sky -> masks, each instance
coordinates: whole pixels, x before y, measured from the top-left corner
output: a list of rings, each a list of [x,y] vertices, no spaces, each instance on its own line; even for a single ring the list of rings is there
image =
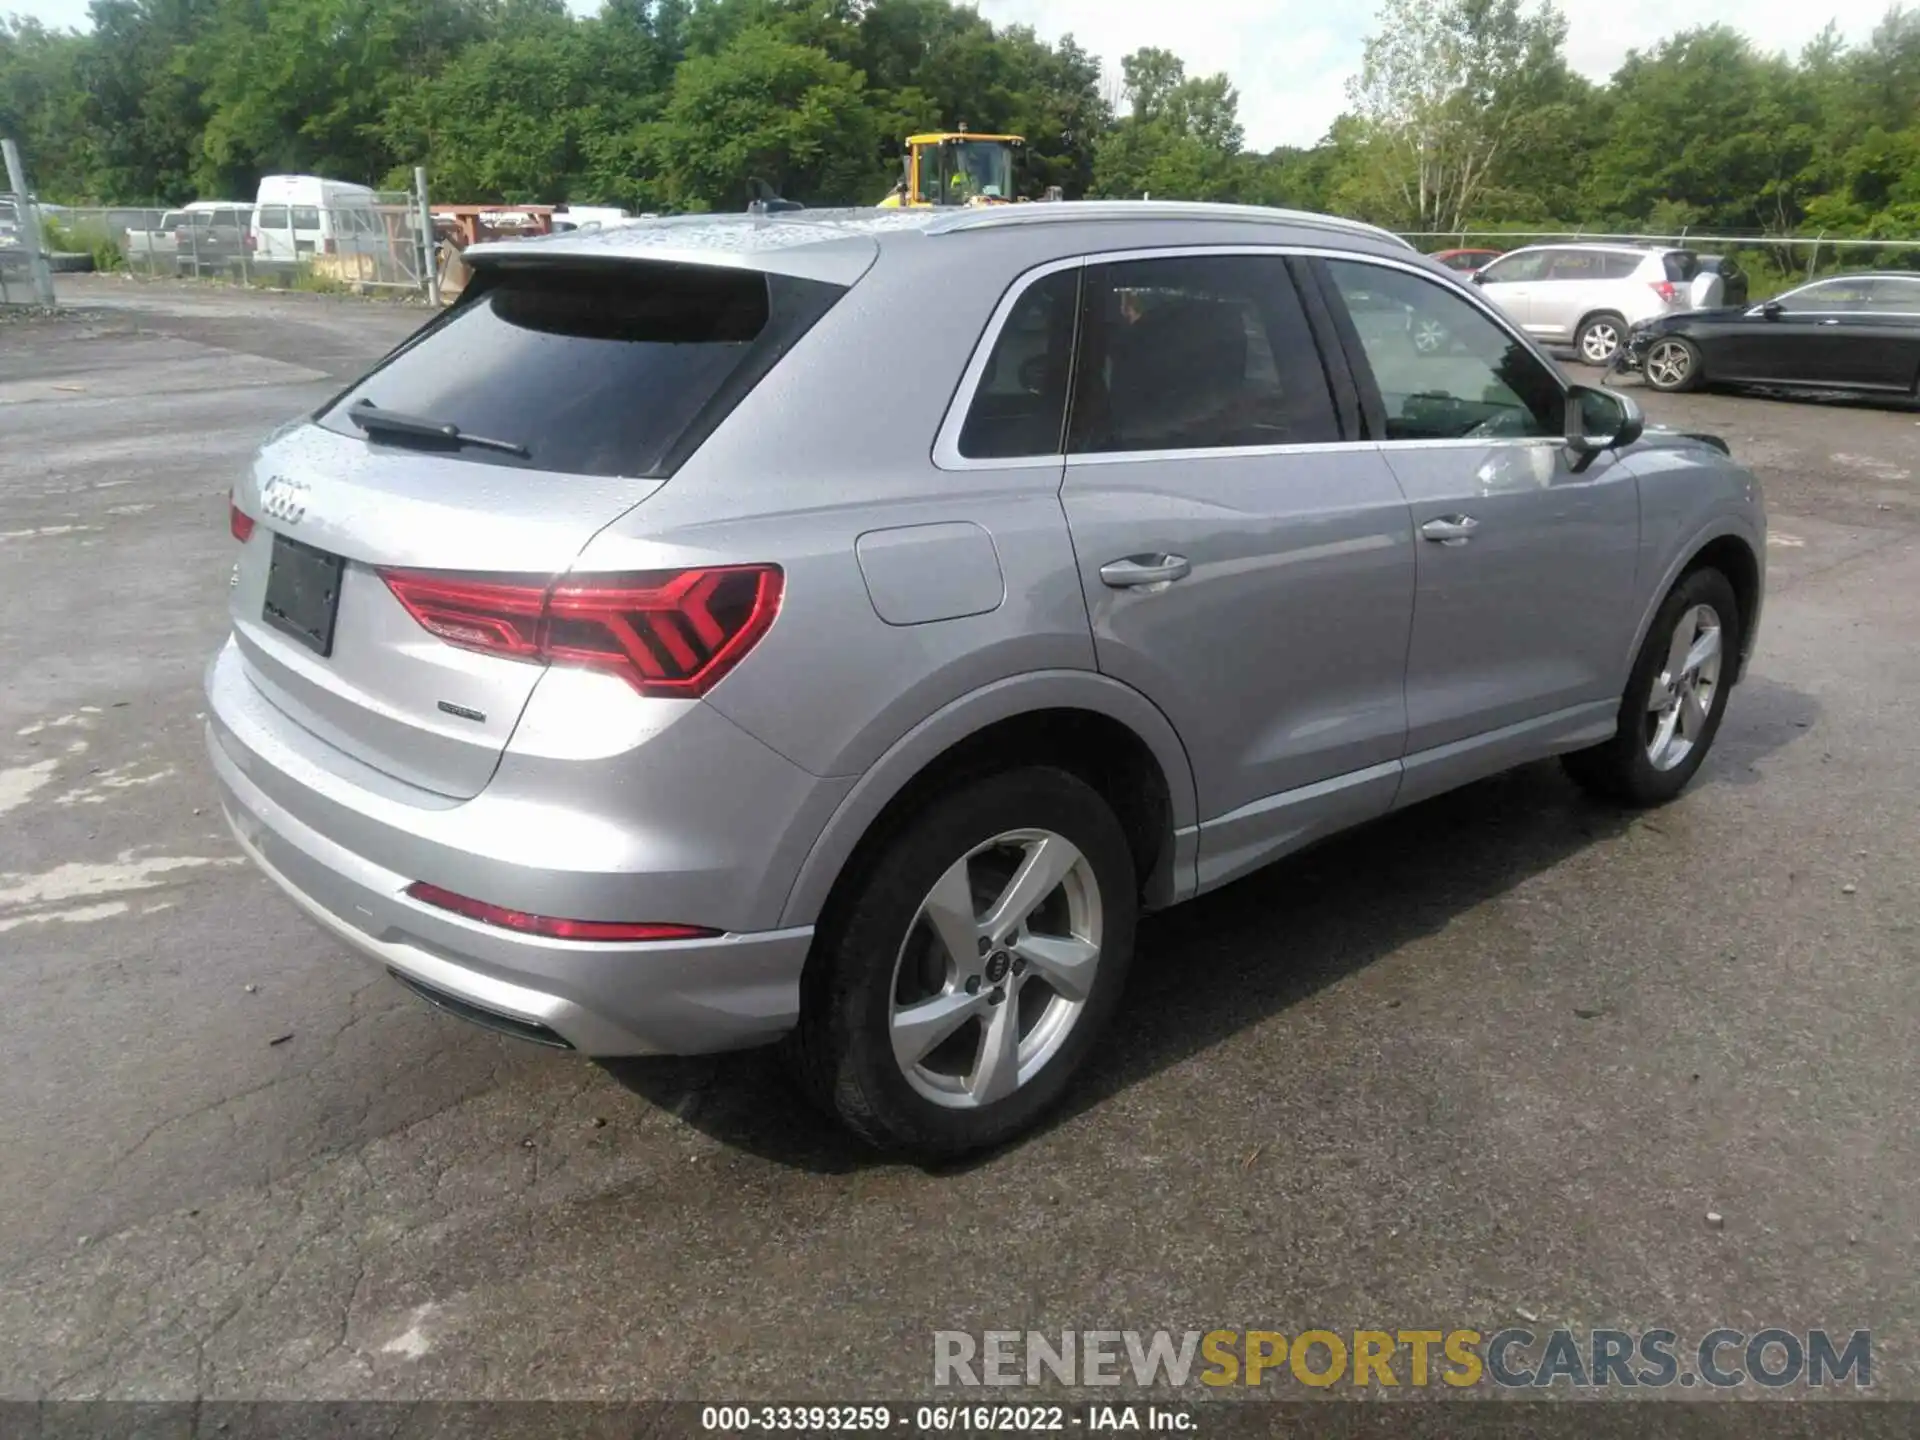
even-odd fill
[[[1067,33],[1102,60],[1107,76],[1117,83],[1119,57],[1147,45],[1171,50],[1185,59],[1190,75],[1226,71],[1240,93],[1240,114],[1249,147],[1264,150],[1280,144],[1307,145],[1317,141],[1343,107],[1345,80],[1356,71],[1375,8],[1371,0],[1050,0],[974,0],[983,15],[998,24],[1027,23],[1050,42]],[[1561,0],[1569,21],[1568,60],[1575,69],[1598,80],[1610,74],[1631,48],[1646,49],[1678,27],[1724,22],[1738,26],[1763,49],[1796,52],[1833,19],[1849,41],[1863,40],[1884,14],[1890,0],[1692,0],[1682,8],[1667,0]],[[52,26],[85,26],[87,0],[0,0],[0,10],[16,10]],[[569,0],[577,11],[597,9],[597,0]]]

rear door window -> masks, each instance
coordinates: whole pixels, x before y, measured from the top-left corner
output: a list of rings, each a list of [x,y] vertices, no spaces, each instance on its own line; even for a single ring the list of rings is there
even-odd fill
[[[1285,261],[1279,256],[1217,255],[1115,262],[1088,267],[1082,293],[1080,357],[1070,423],[1071,453],[1143,452],[1333,442],[1341,438],[1327,376]]]
[[[1059,455],[1062,450],[1080,279],[1078,266],[1039,278],[1023,291],[1006,317],[976,389],[958,440],[959,453],[968,458],[1002,458]]]
[[[282,205],[262,205],[257,210],[257,226],[262,229],[283,230],[288,227],[289,219],[288,207]]]
[[[1563,282],[1581,282],[1615,278],[1632,274],[1639,264],[1638,257],[1613,255],[1603,251],[1569,249],[1552,253],[1544,275],[1545,280]],[[1620,261],[1627,262],[1623,273],[1617,265]]]
[[[458,304],[320,413],[318,424],[342,434],[361,436],[349,413],[359,402],[524,448],[527,454],[408,440],[480,463],[598,476],[668,476],[845,291],[840,286],[743,270],[660,264],[623,263],[587,269],[544,268],[479,275]]]
[[[296,206],[291,209],[292,227],[297,230],[318,230],[320,226],[320,213],[317,207]]]

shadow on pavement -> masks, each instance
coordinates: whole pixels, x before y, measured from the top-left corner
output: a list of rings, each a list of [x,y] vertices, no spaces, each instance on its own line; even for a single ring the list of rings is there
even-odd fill
[[[1064,1102],[1040,1127],[1040,1133],[1314,994],[1601,840],[1619,835],[1636,815],[1589,799],[1568,780],[1557,763],[1547,761],[1480,782],[1348,832],[1194,901],[1143,920],[1123,1008]],[[823,1173],[839,1173],[886,1162],[807,1104],[776,1051],[766,1050],[718,1057],[608,1061],[603,1068],[619,1083],[719,1140],[781,1164]],[[1751,785],[1760,779],[1758,762],[1813,729],[1820,711],[1813,698],[1755,674],[1739,687],[1713,753],[1690,789]],[[993,1161],[991,1151],[940,1169],[962,1170]],[[1191,983],[1200,968],[1208,983]]]

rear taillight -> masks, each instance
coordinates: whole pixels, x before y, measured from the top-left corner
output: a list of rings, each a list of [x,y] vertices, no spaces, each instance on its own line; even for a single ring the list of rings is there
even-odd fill
[[[229,515],[230,533],[235,540],[245,544],[250,538],[255,526],[254,519],[241,510],[230,492],[229,501]]]
[[[585,921],[542,916],[472,899],[422,881],[407,886],[406,894],[423,903],[488,925],[549,938],[610,943],[684,940],[713,937],[721,932],[701,927],[674,924]]]
[[[336,243],[334,239],[330,238],[326,238],[323,242],[322,249],[324,254],[331,255],[336,254]]]
[[[1664,304],[1674,304],[1678,297],[1678,290],[1673,282],[1663,280],[1651,283],[1651,287],[1658,295]]]
[[[782,595],[782,572],[775,566],[753,565],[586,579],[534,580],[469,580],[430,572],[381,571],[385,583],[419,624],[449,644],[511,659],[591,667],[617,674],[643,695],[692,698],[707,693],[752,647],[773,623]]]
[[[188,232],[184,229],[179,229],[173,234],[177,245],[186,245],[189,243],[188,238]]]
[[[251,251],[257,249],[258,240],[256,235],[251,231],[243,232],[242,238],[243,246],[246,250]]]

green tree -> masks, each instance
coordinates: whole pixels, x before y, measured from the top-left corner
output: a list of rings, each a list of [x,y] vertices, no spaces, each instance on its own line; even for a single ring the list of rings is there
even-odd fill
[[[1189,79],[1180,60],[1168,52],[1149,48],[1123,58],[1124,95],[1129,110],[1098,143],[1093,161],[1094,192],[1117,197],[1145,195],[1194,200],[1223,200],[1237,197],[1248,172],[1242,153],[1243,133],[1237,117],[1238,95],[1224,74]]]
[[[89,41],[70,32],[49,31],[32,19],[0,16],[0,135],[16,138],[31,163],[30,179],[39,195],[49,200],[72,201],[86,197],[92,138],[85,123],[80,66]]]
[[[653,161],[664,202],[680,209],[742,208],[753,196],[754,182],[764,182],[781,195],[810,202],[861,203],[884,185],[876,158],[877,137],[861,74],[817,49],[787,41],[766,27],[742,30],[714,55],[693,55],[678,68],[662,116],[643,135],[639,150]]]
[[[1741,34],[1721,25],[1681,32],[1647,54],[1632,53],[1613,80],[1612,120],[1592,164],[1588,201],[1590,210],[1623,218],[1648,216],[1657,202],[1688,206],[1705,224],[1790,229],[1802,214],[1803,175],[1816,157],[1818,105],[1788,61],[1757,54]]]
[[[1501,169],[1529,132],[1528,118],[1564,79],[1565,17],[1545,0],[1525,10],[1517,0],[1385,0],[1376,33],[1366,43],[1361,70],[1347,88],[1356,119],[1351,152],[1337,200],[1373,219],[1425,231],[1458,230],[1485,203]]]
[[[90,159],[89,190],[120,202],[172,203],[194,197],[194,173],[207,112],[194,46],[213,20],[215,0],[93,0],[90,10],[94,30],[76,66],[83,91],[82,109]]]
[[[639,202],[646,198],[646,185],[622,163],[611,177],[599,166],[610,151],[619,151],[658,110],[661,97],[649,90],[657,65],[652,33],[612,9],[599,18],[575,22],[561,12],[529,14],[506,31],[466,47],[435,76],[395,97],[382,122],[387,149],[398,157],[424,157],[437,193],[474,201],[534,202],[567,200]]]
[[[469,0],[221,0],[216,20],[195,50],[195,65],[205,76],[206,119],[197,172],[203,187],[242,191],[263,172],[316,172],[337,178],[377,185],[395,165],[415,162],[421,157],[396,153],[387,145],[386,112],[401,94],[435,77],[462,48],[484,38],[490,16]],[[557,0],[511,0],[510,23],[529,10],[564,17]],[[536,109],[542,97],[530,93],[519,104]]]

